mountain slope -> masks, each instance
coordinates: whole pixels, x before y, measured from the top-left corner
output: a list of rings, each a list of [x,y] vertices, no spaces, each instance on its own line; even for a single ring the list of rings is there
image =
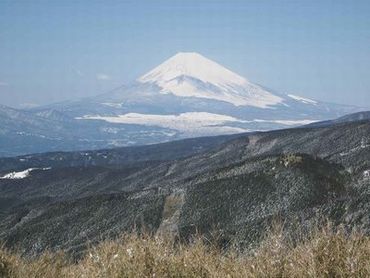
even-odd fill
[[[91,163],[85,166],[68,164],[61,165],[53,164],[51,169],[33,171],[23,179],[0,179],[1,208],[0,213],[0,237],[9,247],[20,246],[28,254],[38,253],[47,248],[57,250],[61,248],[76,253],[83,249],[87,239],[93,243],[105,238],[110,238],[124,231],[144,226],[151,231],[161,233],[176,233],[185,238],[198,231],[207,234],[217,231],[224,243],[232,241],[240,246],[247,246],[256,242],[268,223],[279,217],[291,225],[286,232],[294,233],[296,226],[307,227],[316,221],[318,217],[327,218],[336,223],[344,223],[350,227],[356,226],[370,234],[370,222],[368,216],[370,205],[370,121],[361,121],[316,128],[298,128],[241,135],[204,152],[185,157],[169,157],[164,161],[158,161],[156,155],[144,161],[142,154],[130,155],[129,162],[125,161],[126,152],[116,164],[101,164],[97,166]],[[27,167],[40,167],[40,161],[52,163],[55,154],[46,154],[35,158]],[[14,168],[3,170],[2,176],[14,170],[26,170],[19,166],[24,162],[10,158],[2,160],[2,165],[8,165],[7,159],[12,161]],[[165,152],[171,142],[153,147],[151,151]],[[144,147],[132,148],[134,153]],[[73,154],[65,156],[72,158]]]

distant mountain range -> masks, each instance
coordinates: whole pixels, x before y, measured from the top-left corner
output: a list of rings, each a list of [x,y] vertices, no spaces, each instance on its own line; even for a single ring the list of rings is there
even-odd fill
[[[365,110],[358,107],[326,103],[290,94],[281,94],[255,84],[197,53],[178,53],[132,83],[95,97],[69,101],[40,107],[25,111],[0,106],[0,156],[10,156],[36,152],[109,148],[113,147],[150,144],[185,138],[284,128],[307,124],[317,121],[332,119],[354,112]]]

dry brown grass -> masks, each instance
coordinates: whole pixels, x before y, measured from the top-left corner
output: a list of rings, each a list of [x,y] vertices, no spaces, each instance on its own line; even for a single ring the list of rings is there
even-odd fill
[[[224,252],[200,239],[188,244],[176,244],[171,240],[147,236],[139,236],[135,234],[124,235],[121,239],[114,241],[108,241],[88,250],[85,257],[77,263],[69,263],[63,254],[54,254],[46,253],[37,259],[27,260],[5,251],[0,251],[0,277],[90,277],[94,278],[107,277],[370,277],[370,237],[354,232],[348,235],[341,229],[334,232],[331,227],[327,227],[311,234],[294,246],[284,239],[281,230],[275,229],[258,248],[252,252],[242,254],[232,250]]]

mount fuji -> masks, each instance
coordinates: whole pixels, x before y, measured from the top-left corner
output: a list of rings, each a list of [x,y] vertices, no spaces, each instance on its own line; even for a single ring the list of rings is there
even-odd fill
[[[0,151],[0,156],[12,155],[40,151],[92,149],[157,143],[184,138],[267,130],[292,127],[311,123],[317,121],[332,119],[351,113],[361,111],[359,107],[326,103],[291,94],[281,94],[254,83],[211,60],[197,53],[178,53],[133,82],[101,95],[44,106],[25,111],[11,111],[10,115],[27,114],[33,130],[24,131],[24,125],[18,126],[16,117],[7,118],[10,109],[3,107],[5,118],[0,119],[0,127],[4,126],[4,130],[0,136],[0,141],[5,142],[6,148]],[[39,127],[45,123],[52,127],[47,129]]]
[[[250,106],[263,108],[280,103],[283,99],[268,92],[260,87],[255,85],[244,78],[214,62],[196,53],[179,53],[174,56],[137,80],[140,82],[156,84],[161,89],[160,93],[171,93],[180,97],[190,97],[203,98],[230,103],[236,106]]]

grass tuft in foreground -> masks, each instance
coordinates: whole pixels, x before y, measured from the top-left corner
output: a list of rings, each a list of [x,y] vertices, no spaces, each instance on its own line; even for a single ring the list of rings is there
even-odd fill
[[[204,240],[198,239],[189,244],[176,244],[171,240],[143,235],[129,234],[116,241],[108,241],[89,249],[83,259],[76,263],[70,263],[63,254],[56,254],[46,253],[36,259],[28,260],[4,250],[0,251],[0,277],[129,277],[370,277],[370,237],[354,232],[348,235],[342,230],[334,231],[328,227],[313,233],[294,245],[284,240],[282,232],[276,231],[269,234],[260,247],[252,252],[242,253],[232,250],[224,252],[209,244],[204,244]]]

